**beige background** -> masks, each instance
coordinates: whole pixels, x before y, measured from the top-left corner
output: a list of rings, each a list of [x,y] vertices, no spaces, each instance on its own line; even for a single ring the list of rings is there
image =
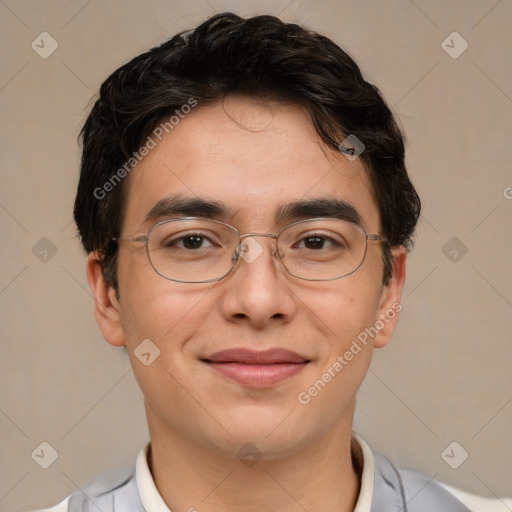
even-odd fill
[[[126,355],[103,342],[95,323],[85,278],[84,261],[72,221],[72,207],[78,176],[79,151],[75,139],[89,109],[89,101],[108,74],[131,57],[215,13],[230,9],[240,14],[270,13],[308,26],[333,38],[354,56],[369,79],[380,87],[408,134],[408,169],[424,203],[415,250],[410,257],[402,317],[391,346],[377,352],[360,394],[355,428],[372,446],[398,462],[465,489],[488,496],[512,495],[512,315],[512,175],[511,171],[512,87],[510,60],[512,51],[512,4],[510,0],[453,1],[395,0],[378,2],[309,0],[224,1],[220,0],[70,1],[0,0],[1,59],[0,64],[1,150],[0,220],[2,228],[0,295],[2,336],[0,364],[0,510],[13,512],[56,503],[103,470],[132,462],[147,435],[141,400]],[[57,450],[59,458],[45,471],[32,460],[31,453],[44,440]],[[455,440],[470,454],[458,470],[447,466],[440,453]],[[58,42],[58,50],[44,60],[30,46],[43,30]],[[467,50],[455,60],[440,45],[455,30],[470,44]],[[455,263],[445,245],[454,236],[468,249]],[[48,242],[33,248],[43,236],[51,240],[57,252],[40,261]]]

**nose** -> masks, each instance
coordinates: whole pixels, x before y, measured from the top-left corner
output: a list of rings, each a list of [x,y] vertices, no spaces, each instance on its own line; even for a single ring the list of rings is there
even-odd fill
[[[241,237],[240,244],[234,256],[238,260],[232,272],[224,281],[225,291],[221,300],[222,313],[229,322],[249,322],[255,327],[260,328],[274,324],[283,324],[290,321],[296,310],[296,303],[286,273],[279,263],[279,257],[276,244],[277,235],[267,234],[249,233]]]
[[[240,236],[240,243],[234,255],[238,260],[240,256],[246,263],[251,263],[264,252],[264,245],[256,241],[253,237],[266,237],[275,239],[271,243],[271,249],[269,249],[271,256],[278,257],[277,248],[277,235],[273,234],[253,233],[247,233]]]

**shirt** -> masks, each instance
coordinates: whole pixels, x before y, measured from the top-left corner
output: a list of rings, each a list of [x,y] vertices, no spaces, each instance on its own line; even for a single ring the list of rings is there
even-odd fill
[[[138,501],[146,512],[172,512],[165,503],[156,486],[149,468],[147,457],[151,446],[149,441],[139,452],[135,466],[135,476],[127,479],[110,490],[118,489],[132,480],[134,491],[133,498]],[[362,461],[361,488],[354,512],[372,512],[372,504],[375,497],[376,481],[376,457],[368,445],[357,434],[353,435],[361,449]],[[481,497],[439,482],[440,486],[467,508],[471,512],[504,512],[505,506],[512,508],[512,498],[494,499]],[[68,512],[72,495],[54,507],[40,510],[33,512]],[[389,461],[380,456],[379,461],[379,468],[383,465],[382,460]],[[110,510],[117,512],[113,502]],[[380,477],[380,481],[387,481],[386,477]],[[378,488],[383,489],[382,484]],[[443,512],[439,509],[435,512]],[[381,475],[379,470],[377,475]],[[120,508],[119,512],[123,512]]]

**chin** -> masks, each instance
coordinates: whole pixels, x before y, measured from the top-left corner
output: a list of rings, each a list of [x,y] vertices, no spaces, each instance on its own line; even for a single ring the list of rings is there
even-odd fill
[[[221,434],[221,437],[210,438],[210,442],[215,445],[216,449],[222,451],[226,456],[237,457],[246,450],[253,450],[261,452],[267,460],[271,460],[283,458],[298,452],[312,443],[317,436],[322,435],[316,430],[321,430],[320,425],[314,426],[297,415],[291,414],[292,408],[282,408],[246,407],[225,415],[222,422],[229,434],[222,430],[216,430],[216,434]]]

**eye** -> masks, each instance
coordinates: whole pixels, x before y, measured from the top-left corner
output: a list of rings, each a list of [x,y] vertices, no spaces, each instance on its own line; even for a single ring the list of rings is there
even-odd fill
[[[343,248],[347,246],[341,239],[339,241],[332,237],[322,234],[309,234],[301,239],[297,244],[298,248],[313,250],[319,250],[333,248]]]
[[[218,244],[213,243],[210,238],[200,233],[186,233],[188,234],[177,237],[169,237],[162,242],[162,247],[167,248],[173,248],[189,250],[194,250],[203,249],[209,247],[218,247]]]

